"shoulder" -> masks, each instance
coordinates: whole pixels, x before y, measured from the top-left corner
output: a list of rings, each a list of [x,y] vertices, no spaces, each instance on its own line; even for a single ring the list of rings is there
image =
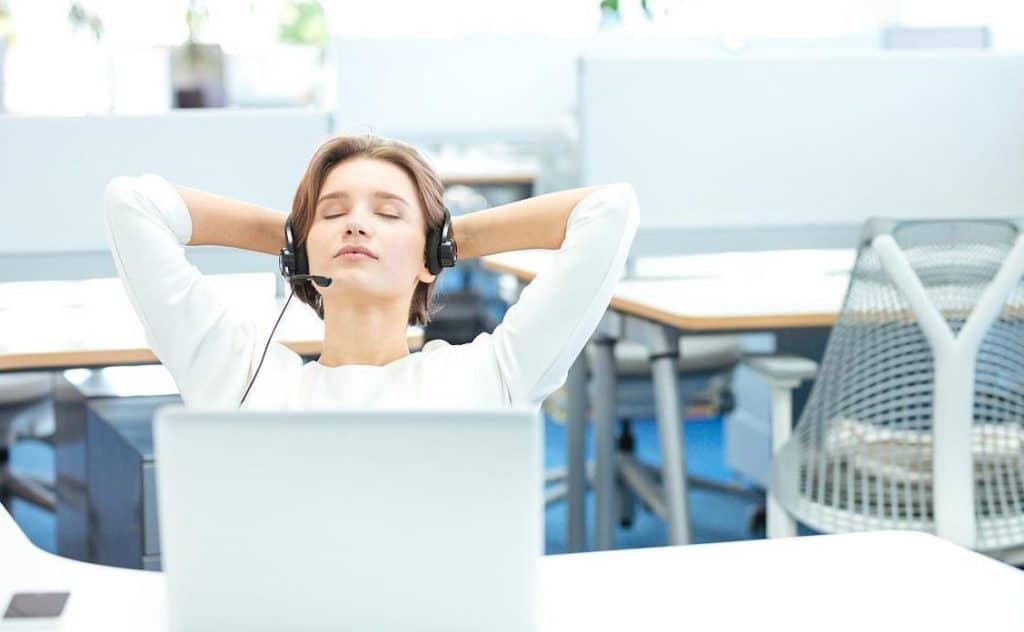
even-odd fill
[[[118,176],[109,180],[104,191],[104,206],[112,224],[117,225],[125,218],[142,214],[154,216],[167,225],[182,244],[188,243],[191,238],[192,226],[190,214],[184,201],[173,185],[161,176],[154,174],[146,174],[139,176]]]
[[[492,334],[483,331],[470,342],[459,344],[453,344],[441,339],[430,340],[421,347],[419,354],[424,361],[437,360],[473,356],[491,348],[492,342]]]
[[[148,173],[137,176],[115,176],[108,181],[104,191],[105,199],[110,203],[126,203],[137,202],[140,197],[161,199],[159,198],[178,197],[172,185],[166,179],[156,174]]]

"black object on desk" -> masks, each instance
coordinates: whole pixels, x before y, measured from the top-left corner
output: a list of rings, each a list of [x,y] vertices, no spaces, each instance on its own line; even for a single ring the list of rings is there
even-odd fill
[[[22,622],[41,623],[51,623],[56,624],[63,610],[71,593],[65,592],[33,593],[19,593],[12,596],[1,620],[14,623]]]

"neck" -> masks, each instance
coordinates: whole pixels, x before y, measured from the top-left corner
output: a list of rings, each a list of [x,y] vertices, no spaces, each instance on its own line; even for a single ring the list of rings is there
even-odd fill
[[[336,306],[325,301],[324,310],[325,331],[323,349],[318,363],[330,367],[349,365],[364,365],[383,366],[409,355],[407,335],[409,307],[399,302],[384,304],[371,303],[363,304],[344,303]]]

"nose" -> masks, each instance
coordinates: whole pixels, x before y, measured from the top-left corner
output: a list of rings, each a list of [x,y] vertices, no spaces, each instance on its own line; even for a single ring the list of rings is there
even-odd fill
[[[346,215],[345,234],[348,236],[359,234],[367,237],[370,233],[369,224],[363,217],[363,214],[354,210]]]
[[[346,235],[355,235],[353,234],[367,235],[369,234],[365,227],[360,223],[356,221],[350,221],[347,225],[345,231]]]

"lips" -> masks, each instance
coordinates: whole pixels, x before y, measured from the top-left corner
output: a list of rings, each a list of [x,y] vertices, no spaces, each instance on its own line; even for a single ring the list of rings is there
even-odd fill
[[[365,255],[370,258],[377,259],[376,255],[368,249],[360,246],[345,246],[337,251],[334,256],[336,258],[348,254],[360,254]]]

